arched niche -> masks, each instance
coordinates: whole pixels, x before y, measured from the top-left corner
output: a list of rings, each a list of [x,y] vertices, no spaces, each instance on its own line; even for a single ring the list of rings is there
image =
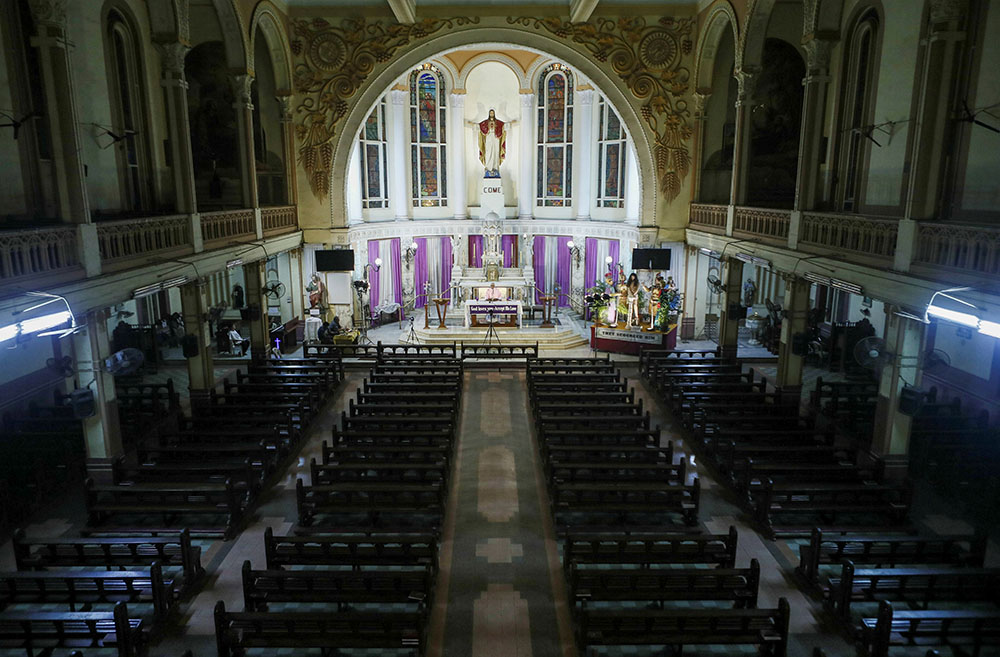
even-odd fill
[[[249,54],[250,58],[250,70],[256,72],[257,68],[258,39],[262,37],[266,43],[266,48],[269,55],[278,95],[286,95],[292,92],[292,74],[290,50],[285,30],[280,16],[272,2],[264,0],[256,7],[251,21]]]

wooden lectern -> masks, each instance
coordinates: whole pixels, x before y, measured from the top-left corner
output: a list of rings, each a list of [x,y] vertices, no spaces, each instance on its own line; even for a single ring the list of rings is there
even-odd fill
[[[438,329],[446,329],[445,321],[447,311],[447,307],[450,301],[449,299],[440,297],[433,300],[436,307],[439,323]]]
[[[556,326],[552,321],[552,306],[554,301],[558,299],[558,296],[554,295],[544,295],[539,297],[543,304],[543,321],[539,326],[542,328],[553,328]]]

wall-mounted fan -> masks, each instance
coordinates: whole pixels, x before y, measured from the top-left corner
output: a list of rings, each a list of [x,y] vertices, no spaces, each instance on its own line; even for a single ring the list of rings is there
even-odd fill
[[[277,280],[270,281],[262,287],[262,292],[269,297],[275,299],[280,299],[285,295],[286,289],[283,283]]]
[[[709,274],[707,278],[708,287],[712,293],[717,294],[721,294],[724,290],[724,286],[722,282],[719,277],[713,274]]]
[[[863,367],[870,369],[877,372],[894,359],[895,355],[887,351],[885,341],[880,338],[874,336],[870,336],[860,340],[855,344],[854,351],[854,357],[856,362]]]
[[[921,369],[925,372],[931,371],[942,366],[950,366],[950,356],[945,352],[939,349],[929,349],[922,355],[922,364]]]
[[[46,367],[53,372],[61,375],[65,377],[69,377],[74,375],[76,371],[74,366],[72,357],[68,356],[64,356],[58,359],[54,358],[47,359],[46,363]]]
[[[143,352],[138,349],[129,347],[121,350],[114,353],[105,360],[105,370],[109,373],[115,376],[120,376],[135,373],[142,365],[144,361],[144,357]]]

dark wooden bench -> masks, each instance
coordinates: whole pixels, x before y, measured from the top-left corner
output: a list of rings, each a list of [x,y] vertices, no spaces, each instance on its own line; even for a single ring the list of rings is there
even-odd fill
[[[356,649],[388,649],[405,650],[407,654],[417,657],[423,653],[426,616],[423,611],[405,612],[360,612],[356,611],[330,612],[226,612],[224,602],[218,601],[214,613],[219,657],[241,657],[249,648],[323,648]]]
[[[665,447],[651,444],[558,444],[543,443],[542,450],[544,465],[550,468],[579,463],[604,462],[617,464],[640,463],[668,463],[672,461],[673,447],[670,441]]]
[[[349,444],[327,446],[324,441],[322,451],[323,465],[339,463],[393,462],[400,463],[437,463],[442,461],[449,462],[452,447],[450,443],[418,444],[407,444],[401,440],[392,445],[372,444],[363,444],[358,441],[353,441]]]
[[[269,526],[265,530],[264,543],[267,568],[272,570],[293,566],[310,566],[343,565],[358,569],[367,567],[426,566],[436,571],[438,563],[438,534],[424,530],[399,534],[388,533],[369,535],[354,533],[334,533],[276,537]]]
[[[891,535],[877,533],[854,535],[832,535],[814,527],[808,544],[800,546],[800,563],[795,570],[809,582],[818,583],[820,565],[839,565],[848,558],[855,564],[887,566],[922,564],[957,565],[971,567],[983,567],[988,538],[984,534],[939,536]]]
[[[896,611],[888,601],[880,601],[878,615],[861,619],[861,631],[859,639],[867,657],[888,657],[891,647],[917,645],[933,647],[949,647],[967,654],[979,655],[982,647],[1000,647],[1000,610],[944,610]]]
[[[462,342],[460,346],[462,360],[474,359],[479,360],[506,360],[525,359],[529,365],[533,360],[538,358],[539,352],[538,343],[528,344],[498,344],[494,345],[480,344],[470,344]]]
[[[314,457],[310,463],[311,482],[315,485],[335,484],[339,482],[360,481],[410,483],[419,483],[438,482],[446,488],[448,469],[447,462],[442,460],[436,463],[383,463],[319,464]]]
[[[582,651],[592,646],[661,646],[728,645],[757,645],[762,656],[781,657],[786,655],[788,639],[789,605],[785,598],[780,598],[776,609],[599,609],[582,609],[577,612],[578,646]]]
[[[144,623],[141,618],[130,618],[126,604],[119,601],[112,612],[58,612],[36,611],[0,611],[0,645],[24,648],[32,656],[34,647],[115,648],[118,657],[139,657],[145,654]]]
[[[377,351],[380,360],[391,358],[398,359],[412,357],[420,358],[433,357],[446,357],[454,359],[459,357],[456,343],[444,344],[417,344],[395,343],[383,343],[379,341],[377,345]]]
[[[171,535],[128,538],[52,538],[29,540],[21,528],[13,534],[13,547],[16,565],[18,571],[70,568],[109,568],[134,569],[138,566],[148,567],[157,562],[164,568],[181,568],[185,587],[189,587],[196,583],[204,573],[201,563],[201,548],[192,544],[189,530],[184,529]]]
[[[731,525],[727,534],[707,534],[644,532],[625,535],[620,532],[594,532],[571,530],[565,533],[563,547],[563,566],[568,569],[571,564],[613,565],[631,564],[646,567],[657,564],[701,564],[723,568],[734,568],[739,534]]]
[[[556,485],[552,491],[552,506],[557,525],[567,526],[570,522],[562,517],[566,514],[584,514],[588,516],[613,515],[621,525],[628,524],[628,515],[633,514],[653,515],[676,514],[689,526],[696,524],[700,498],[700,482],[696,476],[689,486],[677,483],[624,481],[611,483],[607,482],[567,483]]]
[[[331,435],[331,441],[333,446],[379,446],[430,445],[438,445],[447,447],[453,445],[452,433],[448,428],[413,431],[401,436],[398,431],[388,430],[345,430],[334,428]]]
[[[642,462],[636,463],[607,461],[601,462],[580,462],[576,463],[558,462],[546,464],[550,483],[554,485],[565,483],[580,483],[610,481],[637,481],[686,482],[686,460],[682,459],[677,465],[664,461]]]
[[[756,608],[760,576],[760,568],[757,559],[751,559],[749,567],[740,569],[726,568],[587,568],[572,563],[569,570],[570,600],[583,609],[591,602],[657,602],[662,607],[665,601],[731,601],[735,608]]]
[[[243,563],[242,576],[245,611],[267,611],[269,603],[336,603],[340,612],[349,604],[410,603],[421,609],[428,605],[432,596],[434,585],[434,571],[429,565],[403,570],[368,570],[364,571],[344,570],[253,570],[249,559]]]
[[[444,487],[439,483],[402,484],[396,483],[341,482],[336,484],[307,486],[298,478],[296,485],[296,495],[299,525],[310,526],[318,515],[334,515],[342,518],[346,514],[366,514],[371,524],[377,524],[381,516],[390,515],[408,516],[415,520],[417,516],[427,521],[439,521],[443,513],[445,500]]]

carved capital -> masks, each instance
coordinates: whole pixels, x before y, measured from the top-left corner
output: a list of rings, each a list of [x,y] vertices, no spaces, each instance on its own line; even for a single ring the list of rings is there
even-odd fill
[[[66,0],[28,0],[28,5],[33,18],[35,22],[41,25],[55,26],[63,30],[66,26]]]
[[[582,90],[578,89],[576,92],[576,102],[582,105],[592,105],[594,97],[594,91],[591,89],[586,89]]]
[[[251,87],[254,80],[254,77],[248,73],[242,73],[232,76],[231,81],[232,86],[235,97],[234,105],[239,109],[243,107],[249,109],[253,108],[251,97]]]
[[[524,93],[519,94],[520,98],[520,106],[523,108],[533,108],[535,100],[535,95],[533,91],[532,92]]]
[[[407,104],[408,96],[408,92],[403,90],[397,89],[392,89],[390,92],[391,101],[393,105],[398,106],[403,106]]]
[[[931,0],[929,8],[929,12],[931,23],[940,23],[961,21],[967,14],[968,10],[968,0]]]
[[[830,63],[830,55],[833,44],[832,40],[813,37],[802,43],[806,53],[806,61],[807,71],[824,71],[828,70]]]
[[[162,42],[154,44],[161,57],[161,68],[164,76],[169,77],[184,78],[185,58],[191,47],[179,42],[174,41],[164,43]]]
[[[744,67],[733,72],[738,84],[738,92],[736,104],[739,105],[751,102],[754,98],[757,80],[759,79],[759,67]]]
[[[279,120],[283,123],[291,122],[293,118],[293,97],[290,95],[282,95],[274,96],[279,105],[280,111]]]
[[[693,94],[695,118],[699,120],[704,120],[706,117],[706,108],[708,100],[711,95],[711,90],[699,90]]]
[[[456,109],[463,109],[465,105],[466,94],[451,93],[449,96],[449,106]]]

